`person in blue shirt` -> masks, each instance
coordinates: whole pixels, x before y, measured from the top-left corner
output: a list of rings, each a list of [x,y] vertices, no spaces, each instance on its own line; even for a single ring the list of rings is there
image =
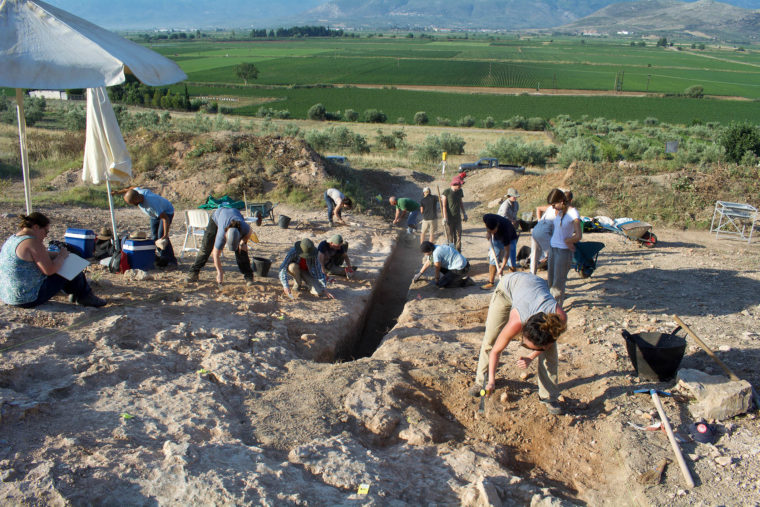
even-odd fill
[[[511,246],[516,244],[518,240],[518,235],[511,221],[503,216],[489,213],[483,216],[483,221],[487,230],[486,237],[489,242],[489,282],[480,288],[488,290],[494,287],[494,283],[497,273],[501,277],[508,262],[511,258],[512,252],[517,249]],[[516,270],[514,262],[509,269],[512,273]],[[509,247],[509,256],[506,252]]]
[[[136,187],[131,187],[114,193],[123,193],[125,202],[138,208],[149,217],[152,238],[158,248],[158,256],[156,263],[160,268],[169,265],[178,265],[169,236],[170,228],[174,215],[174,209],[170,201],[146,188]]]
[[[223,281],[223,273],[221,261],[221,254],[224,248],[234,252],[238,268],[243,275],[247,285],[252,285],[254,277],[248,252],[247,243],[251,236],[251,228],[238,209],[226,207],[220,207],[213,213],[206,228],[200,249],[187,277],[186,281],[190,283],[199,281],[199,272],[205,265],[209,257],[212,257],[217,273],[216,280],[220,285]]]
[[[300,241],[295,242],[294,246],[287,252],[279,270],[279,278],[285,294],[294,299],[298,294],[298,290],[310,289],[311,295],[335,299],[326,289],[327,283],[326,277],[319,265],[317,259],[317,249],[309,238],[305,238]],[[288,287],[288,277],[294,278],[293,289]]]
[[[317,258],[323,273],[336,275],[345,273],[348,278],[354,271],[347,253],[348,249],[348,242],[345,242],[340,234],[335,234],[328,239],[320,242],[317,248]]]
[[[425,261],[420,271],[414,276],[413,281],[417,281],[431,265],[435,265],[435,283],[439,288],[450,287],[460,287],[470,284],[471,280],[467,275],[470,269],[470,265],[466,258],[455,248],[453,244],[441,245],[435,245],[429,241],[424,241],[420,248],[423,254],[428,257]]]

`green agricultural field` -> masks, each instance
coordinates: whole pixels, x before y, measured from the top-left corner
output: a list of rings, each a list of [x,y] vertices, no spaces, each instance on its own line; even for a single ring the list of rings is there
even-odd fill
[[[331,112],[352,109],[360,113],[367,109],[378,109],[386,114],[390,123],[402,116],[407,123],[412,123],[415,111],[426,111],[433,125],[437,117],[448,118],[454,125],[460,117],[471,115],[480,121],[491,115],[498,123],[515,115],[550,118],[563,114],[576,118],[587,116],[591,118],[602,117],[623,121],[654,117],[666,123],[687,124],[695,121],[728,123],[732,121],[748,121],[760,124],[760,102],[654,97],[495,95],[416,91],[393,89],[325,88],[264,89],[260,88],[225,88],[189,86],[191,95],[252,97],[267,100],[266,107],[277,110],[288,110],[292,118],[305,118],[309,107],[320,102]],[[233,109],[236,114],[253,115],[260,108],[259,104]]]
[[[554,117],[558,114],[601,116],[623,120],[654,116],[669,122],[749,120],[756,121],[760,114],[759,102],[701,101],[668,98],[572,97],[526,97],[432,93],[397,90],[359,90],[352,88],[286,89],[294,85],[339,84],[399,86],[522,88],[550,94],[556,89],[612,91],[622,78],[622,91],[678,95],[690,86],[701,85],[706,95],[760,99],[760,51],[713,46],[700,50],[655,47],[651,40],[646,47],[630,46],[630,40],[564,38],[523,40],[471,40],[366,38],[362,39],[301,39],[229,42],[187,42],[149,45],[153,49],[173,59],[188,73],[191,95],[233,95],[278,100],[270,105],[275,109],[288,109],[293,117],[303,117],[310,106],[321,101],[330,111],[382,109],[391,121],[403,116],[409,122],[416,111],[425,110],[431,118],[439,116],[455,120],[468,114],[480,119],[491,116],[498,120],[514,115]],[[225,86],[243,84],[235,74],[235,65],[252,61],[260,70],[259,78],[248,88],[236,89]],[[236,110],[239,114],[253,114],[258,106]]]

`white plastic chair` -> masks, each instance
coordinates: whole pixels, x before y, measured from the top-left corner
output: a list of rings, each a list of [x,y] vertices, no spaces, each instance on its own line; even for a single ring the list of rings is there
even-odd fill
[[[180,256],[180,260],[181,260],[185,251],[196,252],[200,251],[197,236],[203,237],[209,222],[209,215],[205,210],[199,209],[195,210],[186,210],[185,214],[186,234]],[[193,247],[187,247],[187,244],[190,237],[192,237]]]

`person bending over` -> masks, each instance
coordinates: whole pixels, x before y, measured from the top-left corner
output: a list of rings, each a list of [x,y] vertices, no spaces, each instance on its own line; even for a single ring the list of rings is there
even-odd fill
[[[496,275],[502,276],[508,260],[507,249],[511,250],[511,245],[517,242],[518,238],[517,234],[512,224],[507,218],[494,214],[484,214],[483,221],[487,230],[486,237],[489,242],[489,282],[480,288],[487,290],[493,288]],[[515,271],[514,263],[510,268],[510,271]]]
[[[287,252],[279,270],[279,278],[285,294],[293,298],[297,297],[299,290],[309,289],[312,295],[334,300],[334,296],[326,290],[327,282],[325,274],[320,267],[317,261],[317,249],[309,238],[305,238],[300,241],[295,242],[294,246]],[[288,276],[294,279],[292,291],[288,286]]]
[[[526,369],[534,359],[538,359],[538,373],[539,399],[551,414],[559,414],[563,411],[557,400],[558,395],[557,380],[558,357],[556,342],[558,338],[566,329],[567,316],[557,301],[553,298],[545,281],[536,275],[524,272],[515,272],[503,277],[492,295],[486,321],[486,328],[481,346],[474,385],[470,390],[471,394],[476,395],[484,384],[486,393],[493,392],[495,385],[495,377],[500,355],[511,341],[521,335],[521,345],[531,351],[528,355],[517,357],[517,367]],[[486,383],[486,372],[489,378]]]
[[[435,268],[435,283],[439,288],[450,287],[459,287],[467,285],[471,281],[467,274],[470,268],[470,265],[466,258],[450,244],[446,245],[434,245],[432,242],[424,241],[420,248],[423,254],[427,257],[420,271],[414,276],[413,281],[417,281],[432,264]]]
[[[84,306],[103,307],[107,302],[93,293],[83,273],[77,274],[71,281],[57,274],[63,265],[69,254],[68,250],[62,249],[58,252],[49,252],[42,242],[49,233],[50,221],[43,213],[33,212],[28,215],[21,215],[19,231],[7,239],[0,250],[0,299],[7,304],[24,308],[32,308],[45,303],[60,291],[70,295],[69,300]]]
[[[216,280],[220,285],[223,281],[223,271],[221,261],[221,254],[225,247],[230,251],[234,252],[238,268],[243,275],[247,285],[253,285],[254,275],[249,258],[247,243],[251,236],[251,228],[238,209],[222,207],[216,210],[210,218],[203,237],[201,247],[186,279],[187,283],[198,282],[199,274],[211,255],[217,273]]]
[[[324,274],[346,274],[347,277],[353,273],[354,269],[347,254],[349,244],[344,241],[340,234],[335,234],[328,239],[320,242],[317,248],[317,259]]]
[[[353,205],[353,201],[337,189],[333,188],[330,188],[325,191],[324,197],[327,207],[328,220],[330,227],[334,227],[334,221],[344,225],[346,224],[342,218],[342,209],[351,209]]]
[[[123,193],[125,202],[138,208],[149,217],[152,239],[158,248],[158,254],[156,263],[160,268],[170,265],[177,266],[177,260],[170,239],[169,234],[174,215],[173,205],[165,198],[147,189],[136,187],[132,187],[112,193],[116,194]]]

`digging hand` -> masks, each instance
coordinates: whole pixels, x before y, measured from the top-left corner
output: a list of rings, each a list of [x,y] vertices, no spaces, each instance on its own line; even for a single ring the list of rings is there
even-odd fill
[[[525,369],[529,366],[532,361],[532,359],[528,357],[520,357],[517,362],[518,367],[524,369]]]

